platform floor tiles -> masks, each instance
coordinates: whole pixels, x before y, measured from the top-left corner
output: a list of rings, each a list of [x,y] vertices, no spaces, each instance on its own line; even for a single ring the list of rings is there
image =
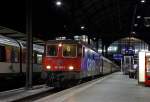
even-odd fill
[[[59,102],[150,102],[150,87],[146,87],[139,85],[138,84],[137,80],[133,79],[129,79],[127,75],[122,75],[122,73],[115,73],[111,75],[109,75],[111,76],[102,81],[93,85],[85,90],[82,90],[82,91],[64,99],[61,101]],[[51,102],[50,99],[49,101]]]

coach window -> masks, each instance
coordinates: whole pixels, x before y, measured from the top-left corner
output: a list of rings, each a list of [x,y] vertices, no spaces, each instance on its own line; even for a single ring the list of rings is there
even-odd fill
[[[10,46],[6,46],[5,48],[6,54],[6,62],[11,62],[11,52],[12,48]]]
[[[6,61],[6,57],[5,48],[4,46],[0,46],[0,62],[5,62]]]
[[[47,52],[48,56],[57,56],[57,46],[55,45],[48,45],[47,48]]]
[[[18,50],[17,48],[12,48],[11,57],[11,62],[16,63],[18,62],[19,57],[18,53],[19,55]]]
[[[42,62],[42,54],[37,54],[37,64],[41,64]]]
[[[22,63],[26,63],[27,57],[26,59],[27,55],[26,57],[27,53],[26,49],[25,48],[22,52]]]
[[[64,44],[63,47],[63,56],[66,57],[76,57],[77,50],[77,46],[75,45],[68,44]]]

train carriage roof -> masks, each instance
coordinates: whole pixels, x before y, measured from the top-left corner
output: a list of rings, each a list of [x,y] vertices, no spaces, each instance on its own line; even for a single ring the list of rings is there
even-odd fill
[[[44,46],[35,44],[33,44],[33,51],[38,51],[36,52],[44,53]],[[25,41],[18,40],[21,44],[23,48],[26,48],[27,45]]]
[[[21,41],[21,40],[14,40],[14,39],[0,35],[0,43],[1,45],[9,45],[9,46],[20,47],[20,45],[21,45],[22,48],[26,48],[26,42],[25,41]],[[44,46],[38,45],[37,44],[33,44],[33,50],[41,53],[44,53]],[[20,44],[20,45],[19,45]]]
[[[19,45],[17,41],[13,39],[0,35],[0,44],[3,45],[8,45],[12,46],[19,47]]]

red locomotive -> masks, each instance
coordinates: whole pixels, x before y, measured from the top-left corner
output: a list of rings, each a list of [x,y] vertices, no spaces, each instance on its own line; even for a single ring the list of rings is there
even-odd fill
[[[117,70],[117,66],[114,64],[109,60],[103,57],[93,49],[89,46],[85,44],[82,42],[70,40],[53,40],[47,42],[45,48],[45,52],[43,60],[43,69],[45,73],[46,71],[47,77],[47,81],[49,86],[58,87],[63,87],[72,82],[74,82],[87,78],[89,78],[100,75],[103,73],[106,74],[111,72]]]

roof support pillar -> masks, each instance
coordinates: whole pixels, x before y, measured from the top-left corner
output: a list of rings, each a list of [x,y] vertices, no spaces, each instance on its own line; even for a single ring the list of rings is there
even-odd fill
[[[26,7],[26,27],[27,41],[27,58],[26,65],[27,63],[26,70],[26,89],[31,89],[32,87],[32,69],[33,71],[32,59],[33,55],[32,54],[33,46],[32,42],[33,44],[32,31],[32,0],[27,0]]]

